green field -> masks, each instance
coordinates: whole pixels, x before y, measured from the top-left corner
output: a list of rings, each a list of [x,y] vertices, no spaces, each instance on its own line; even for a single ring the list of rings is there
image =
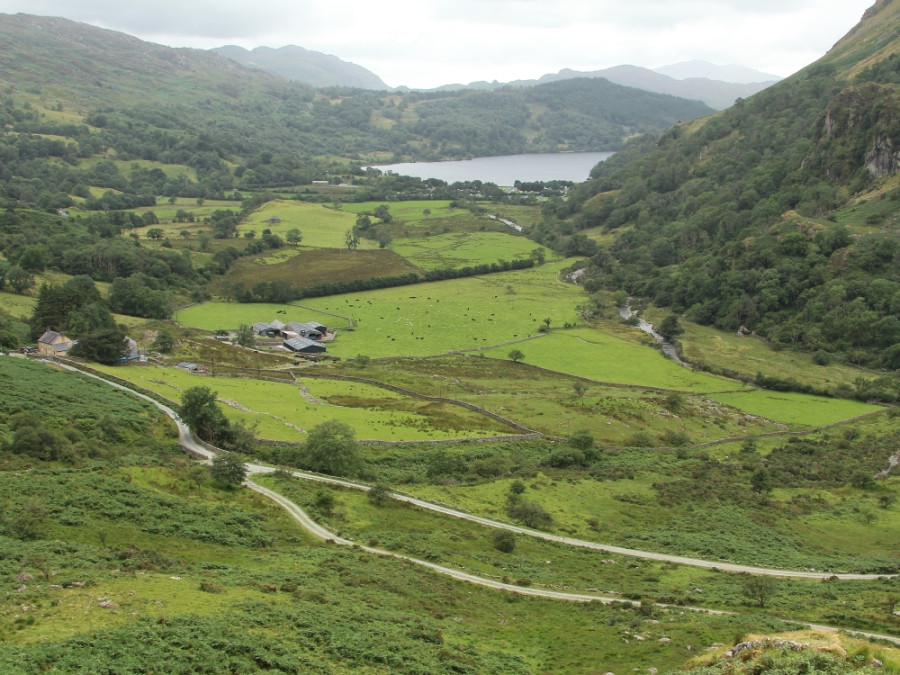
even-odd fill
[[[283,321],[299,320],[292,317],[299,315],[339,329],[338,337],[327,352],[347,359],[363,353],[371,357],[438,354],[456,350],[484,347],[537,335],[544,318],[551,318],[551,326],[577,321],[577,306],[583,297],[580,288],[556,282],[556,277],[562,265],[549,263],[540,267],[482,276],[320,298],[305,299],[299,304],[314,311],[287,306],[278,308],[287,312]],[[207,303],[177,311],[175,319],[184,325],[210,330],[277,318],[272,305],[243,305],[232,303]],[[333,317],[349,317],[355,325],[352,331],[345,330],[347,322],[336,321]],[[315,318],[316,310],[327,319]]]
[[[752,378],[761,373],[783,379],[792,378],[802,384],[813,386],[819,389],[832,389],[839,384],[851,386],[858,377],[871,377],[871,373],[851,366],[835,362],[825,366],[816,364],[811,354],[787,349],[774,350],[763,340],[754,336],[741,336],[681,319],[684,334],[679,337],[685,360],[736,373]],[[652,323],[658,323],[667,315],[665,310],[651,308],[644,312],[645,318]]]
[[[346,249],[345,235],[347,231],[352,229],[356,221],[355,215],[316,204],[285,200],[274,200],[265,204],[251,213],[238,229],[241,235],[253,229],[259,237],[266,228],[284,239],[288,231],[295,228],[300,230],[302,238],[301,247]],[[365,240],[360,240],[359,248],[378,248],[378,243]],[[269,222],[273,218],[278,218],[281,222]]]
[[[883,410],[882,407],[845,399],[836,399],[789,392],[779,392],[767,390],[756,390],[743,392],[713,393],[708,396],[713,399],[755,415],[794,426],[815,427],[832,424],[861,415]]]
[[[21,317],[29,318],[33,314],[36,298],[27,295],[23,295],[7,292],[0,292],[0,307],[14,317],[18,318]]]
[[[595,330],[585,328],[572,330],[553,331],[546,337],[516,346],[525,356],[523,363],[600,381],[696,392],[709,392],[739,389],[743,387],[740,383],[689,370],[676,364],[654,349]],[[510,348],[501,347],[485,351],[485,355],[497,358],[507,358]]]
[[[143,388],[154,391],[175,402],[180,402],[182,392],[189,387],[204,386],[216,392],[227,416],[256,426],[256,436],[270,440],[302,442],[308,429],[331,419],[337,419],[351,426],[361,440],[428,440],[473,438],[518,433],[513,429],[458,406],[434,403],[401,395],[372,385],[316,379],[301,379],[297,385],[251,379],[202,377],[176,368],[131,367],[103,367],[98,369],[130,381]]]
[[[531,251],[537,248],[535,242],[519,236],[497,232],[476,232],[472,233],[455,233],[396,240],[390,246],[397,253],[424,270],[454,268],[485,263],[492,263],[502,259],[509,260],[527,259]]]

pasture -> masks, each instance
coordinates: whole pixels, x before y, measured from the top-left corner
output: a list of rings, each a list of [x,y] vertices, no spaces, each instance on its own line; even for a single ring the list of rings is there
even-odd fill
[[[238,231],[240,235],[252,230],[259,235],[267,228],[284,240],[288,231],[295,228],[300,230],[302,236],[301,247],[306,248],[327,248],[346,249],[346,232],[352,229],[356,221],[356,215],[322,205],[288,200],[274,200],[265,204],[253,211],[239,227]],[[378,248],[378,243],[365,240],[360,240],[359,249]],[[281,222],[272,222],[276,217]]]
[[[321,519],[357,542],[377,541],[384,548],[419,557],[433,557],[470,571],[511,580],[527,579],[537,586],[563,586],[571,590],[601,589],[605,593],[620,594],[625,589],[646,599],[661,602],[677,602],[723,608],[742,605],[741,578],[734,574],[636,558],[558,544],[522,535],[516,535],[514,552],[500,552],[492,546],[493,529],[462,520],[450,519],[428,511],[396,503],[374,506],[363,494],[356,491],[322,487],[309,482],[265,477],[267,484],[318,514]],[[883,590],[879,583],[842,583],[839,588],[824,585],[817,579],[781,580],[777,593],[770,601],[769,613],[824,621],[828,614],[851,603],[860,615],[866,615]],[[599,500],[605,505],[597,513],[614,510],[618,502],[597,491],[589,494],[576,483],[573,499],[559,504],[560,512],[572,507],[584,513],[583,500]],[[544,488],[552,485],[551,477],[540,475],[525,488],[526,499],[542,499]],[[331,513],[323,513],[316,506],[317,497],[325,490],[334,497],[335,506]],[[502,497],[497,505],[498,520],[506,520]],[[628,496],[626,490],[612,493],[617,497]],[[702,588],[702,595],[690,589]],[[587,526],[583,530],[597,535]]]
[[[522,362],[545,368],[598,381],[695,392],[725,391],[744,388],[740,383],[683,368],[665,357],[657,350],[589,328],[553,331],[545,337],[516,346],[525,355]],[[507,358],[510,348],[498,347],[484,351],[485,355],[497,358]]]
[[[278,310],[286,312],[281,320],[316,320],[339,331],[339,336],[328,348],[329,353],[347,359],[362,353],[374,358],[403,355],[422,356],[493,345],[537,335],[545,318],[550,318],[552,326],[578,321],[577,306],[583,297],[580,288],[555,281],[561,265],[549,263],[539,267],[474,277],[303,300],[295,306],[279,306],[259,304],[209,303],[179,310],[174,318],[184,325],[208,330],[235,328],[241,323],[250,324],[275,318]],[[346,330],[352,318],[353,330]],[[334,321],[345,316],[346,322]],[[317,312],[326,318],[316,319]]]
[[[816,427],[837,423],[857,416],[882,410],[884,408],[852,400],[821,397],[797,393],[766,390],[755,390],[740,392],[719,392],[709,394],[710,398],[741,409],[749,413],[797,427]]]
[[[686,361],[706,365],[714,369],[731,371],[750,378],[760,373],[784,379],[792,378],[801,384],[813,386],[820,390],[832,389],[839,385],[851,386],[858,377],[871,377],[870,373],[848,365],[835,362],[825,366],[816,364],[811,354],[799,351],[785,349],[779,350],[772,349],[763,339],[753,336],[741,336],[681,319],[680,323],[685,333],[679,338]],[[665,310],[650,308],[643,314],[650,323],[658,323],[667,315]]]
[[[351,361],[339,366],[348,373],[402,387],[432,396],[461,400],[500,414],[528,428],[551,436],[566,437],[579,430],[589,431],[599,445],[624,446],[634,443],[636,434],[642,431],[641,442],[656,446],[706,442],[735,437],[779,431],[782,425],[746,415],[738,409],[723,405],[701,394],[673,394],[631,386],[613,386],[588,382],[572,376],[502,359],[484,358],[477,354],[450,355],[437,358],[373,361],[363,368]],[[580,391],[575,389],[576,382],[584,388]]]
[[[510,260],[527,259],[531,251],[538,247],[534,242],[523,237],[500,232],[463,232],[437,235],[426,237],[396,239],[391,245],[392,250],[418,267],[425,270],[445,269],[496,262],[501,259]]]
[[[227,417],[256,427],[255,435],[263,439],[296,442],[302,442],[308,429],[333,418],[351,425],[361,440],[426,440],[471,438],[519,433],[509,427],[461,407],[431,402],[409,397],[367,384],[303,378],[297,383],[284,383],[242,378],[215,378],[192,374],[177,368],[132,367],[97,367],[179,404],[183,390],[197,386],[205,386],[215,391]]]

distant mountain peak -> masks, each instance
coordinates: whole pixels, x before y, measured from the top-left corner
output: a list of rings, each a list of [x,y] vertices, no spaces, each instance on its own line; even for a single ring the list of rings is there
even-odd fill
[[[228,45],[211,50],[245,66],[261,69],[288,79],[315,87],[329,87],[336,86],[383,91],[391,89],[378,76],[361,66],[343,60],[336,56],[306,49],[296,45],[288,45],[278,48],[262,46],[249,50],[233,45]]]
[[[779,81],[784,78],[777,75],[766,73],[743,66],[734,64],[726,65],[719,65],[700,60],[691,60],[653,69],[657,73],[665,75],[677,80],[682,80],[694,78],[701,78],[724,82],[740,84],[748,84]]]

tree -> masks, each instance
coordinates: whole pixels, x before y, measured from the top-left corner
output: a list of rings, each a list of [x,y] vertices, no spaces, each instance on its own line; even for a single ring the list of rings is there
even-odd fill
[[[345,233],[345,244],[348,250],[354,250],[358,247],[359,243],[359,237],[351,230],[347,230]]]
[[[292,228],[286,233],[285,237],[287,242],[293,246],[297,246],[302,240],[302,234],[298,228]]]
[[[518,349],[514,349],[509,352],[508,357],[511,360],[515,363],[517,363],[525,358],[524,353]]]
[[[367,493],[367,497],[370,503],[376,506],[383,506],[389,502],[391,493],[390,487],[387,484],[379,482],[372,486]]]
[[[245,480],[247,473],[246,467],[242,459],[236,453],[223,451],[216,454],[211,461],[210,472],[213,479],[231,488],[238,486]]]
[[[773,483],[770,474],[766,469],[760,468],[751,475],[751,484],[753,491],[759,494],[769,494],[773,489]]]
[[[175,341],[173,336],[167,329],[160,329],[152,345],[153,348],[161,352],[166,353],[171,352],[175,345]]]
[[[17,266],[10,268],[5,277],[8,284],[16,293],[21,294],[35,285],[35,279],[30,273]]]
[[[229,424],[216,400],[216,393],[204,386],[196,386],[185,390],[182,395],[182,404],[179,410],[179,415],[199,437],[211,443],[215,443],[228,437]]]
[[[123,355],[126,347],[125,342],[125,333],[117,326],[102,327],[83,333],[77,333],[77,343],[72,347],[71,352],[74,356],[105,364],[113,364],[119,362]]]
[[[573,384],[573,390],[577,398],[581,399],[583,407],[583,399],[587,391],[587,387],[581,380],[576,380]]]
[[[309,431],[305,447],[306,461],[307,466],[312,470],[331,475],[348,477],[357,476],[363,467],[363,462],[353,429],[345,423],[333,419],[315,426]]]
[[[18,265],[25,270],[32,272],[42,272],[45,268],[47,264],[48,251],[44,245],[30,245],[24,249],[18,260]]]
[[[529,254],[530,259],[537,265],[543,265],[546,260],[546,251],[543,247],[539,247],[532,250]]]
[[[240,324],[233,339],[234,343],[243,347],[253,347],[255,343],[255,339],[252,327],[246,324]]]
[[[572,434],[567,441],[569,445],[587,454],[595,448],[595,440],[592,434],[586,430],[579,430]]]
[[[389,205],[380,205],[374,209],[374,216],[379,219],[384,223],[392,223],[392,216],[389,211]]]
[[[387,227],[380,226],[375,229],[375,238],[378,243],[380,249],[387,248],[393,240],[393,235]]]
[[[152,228],[147,231],[147,237],[152,240],[157,241],[163,239],[165,234],[163,228]]]
[[[743,591],[745,596],[756,603],[760,608],[764,608],[769,600],[777,591],[777,582],[773,577],[761,575],[749,575],[743,582]]]
[[[673,314],[668,314],[663,320],[657,328],[657,332],[667,340],[672,341],[681,335],[684,331],[680,324],[678,317]]]

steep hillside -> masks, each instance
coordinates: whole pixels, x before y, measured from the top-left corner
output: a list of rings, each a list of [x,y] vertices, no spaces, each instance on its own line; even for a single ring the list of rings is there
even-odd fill
[[[295,81],[314,87],[347,87],[383,91],[390,89],[377,75],[359,65],[344,61],[335,56],[290,45],[275,49],[267,47],[258,47],[250,51],[232,44],[211,50],[246,66],[264,70],[289,80]]]
[[[900,104],[897,99],[900,3],[881,0],[867,12],[861,23],[826,56],[794,76],[713,117],[672,128],[657,139],[640,139],[594,171],[593,178],[556,211],[566,227],[538,227],[536,238],[564,247],[572,230],[598,226],[617,235],[614,243],[590,259],[588,285],[613,287],[644,297],[696,321],[734,332],[743,326],[778,344],[820,352],[823,361],[835,356],[875,367],[900,368],[900,183],[897,176],[900,142]]]

